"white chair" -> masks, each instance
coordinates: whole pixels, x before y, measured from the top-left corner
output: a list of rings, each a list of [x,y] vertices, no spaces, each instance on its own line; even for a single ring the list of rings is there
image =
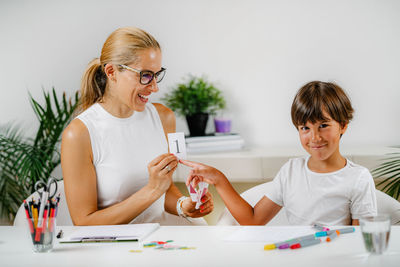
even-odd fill
[[[377,203],[378,213],[386,213],[391,215],[391,221],[392,225],[400,225],[400,202],[396,200],[388,195],[378,190],[376,190]],[[265,192],[267,187],[272,185],[272,183],[268,182],[256,186],[242,193],[241,196],[253,206],[261,199]],[[227,208],[225,208],[220,217],[216,225],[239,225],[237,221],[232,216]],[[289,225],[284,208],[282,208],[276,216],[267,224],[268,226],[279,225]]]
[[[57,182],[58,186],[58,190],[57,194],[60,193],[60,200],[58,209],[57,214],[57,225],[62,226],[69,226],[73,225],[66,201],[64,189],[64,182],[62,181]],[[163,212],[160,223],[162,225],[207,225],[207,222],[202,218],[191,218],[187,219],[177,216],[171,214],[166,212]],[[23,204],[22,204],[17,212],[16,216],[14,220],[14,226],[21,226],[25,225],[25,221],[26,217]],[[26,199],[30,199],[33,197],[38,200],[39,195],[36,191]]]
[[[379,190],[376,190],[376,194],[378,210],[378,213],[383,213],[390,214],[391,218],[391,224],[394,225],[400,225],[400,202],[383,192]]]

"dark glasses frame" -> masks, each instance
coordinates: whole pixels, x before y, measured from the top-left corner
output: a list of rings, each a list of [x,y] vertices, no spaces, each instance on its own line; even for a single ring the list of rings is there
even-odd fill
[[[140,75],[140,80],[139,80],[142,85],[147,85],[151,83],[154,77],[157,83],[161,82],[165,75],[166,71],[166,69],[165,68],[161,68],[161,70],[155,73],[153,71],[147,70],[138,70],[134,68],[127,66],[128,65],[119,64],[120,67],[127,70],[141,74]],[[144,82],[145,79],[149,79],[147,82]],[[146,75],[150,75],[150,78],[148,77],[146,77]]]

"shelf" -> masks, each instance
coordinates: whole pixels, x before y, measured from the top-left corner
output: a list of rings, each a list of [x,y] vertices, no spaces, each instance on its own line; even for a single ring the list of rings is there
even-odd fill
[[[291,158],[308,154],[300,147],[264,147],[262,148],[249,148],[239,151],[201,154],[188,154],[188,160],[200,162],[214,167],[222,171],[228,178],[232,182],[254,182],[269,181],[273,179],[281,167],[285,163]],[[370,171],[380,164],[380,160],[384,159],[387,154],[400,151],[399,148],[379,146],[370,146],[348,147],[344,146],[341,150],[342,154],[353,162],[361,165],[367,167]],[[181,182],[185,181],[189,172],[189,168],[185,166],[180,165],[174,175],[174,181]]]

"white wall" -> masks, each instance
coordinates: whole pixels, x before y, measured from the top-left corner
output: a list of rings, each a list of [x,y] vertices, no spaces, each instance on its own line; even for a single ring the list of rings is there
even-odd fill
[[[61,93],[65,89],[70,95],[79,88],[80,78],[87,63],[93,58],[99,56],[102,45],[109,34],[118,27],[134,25],[147,30],[159,40],[163,48],[163,65],[168,69],[167,76],[160,86],[160,93],[151,100],[156,101],[187,73],[204,74],[224,91],[228,103],[228,109],[225,113],[233,118],[233,130],[242,134],[249,145],[298,145],[297,133],[290,121],[290,105],[296,90],[305,83],[311,80],[335,81],[346,89],[356,110],[355,118],[343,140],[345,144],[400,145],[400,124],[398,118],[400,111],[400,1],[394,0],[338,0],[324,1],[320,0],[298,1],[267,0],[218,1],[214,0],[192,1],[185,0],[119,1],[10,1],[0,1],[0,124],[15,120],[24,122],[31,129],[37,126],[28,99],[28,90],[35,98],[40,98],[42,87],[48,90],[53,86]],[[185,121],[178,119],[178,129],[187,131]]]

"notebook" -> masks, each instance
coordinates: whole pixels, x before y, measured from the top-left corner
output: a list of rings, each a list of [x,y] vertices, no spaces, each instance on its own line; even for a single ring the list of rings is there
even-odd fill
[[[136,241],[140,241],[153,232],[160,226],[158,223],[147,223],[143,224],[137,224],[115,225],[88,226],[81,226],[77,229],[72,231],[71,233],[60,240],[60,243],[70,243],[93,242],[119,242]]]

